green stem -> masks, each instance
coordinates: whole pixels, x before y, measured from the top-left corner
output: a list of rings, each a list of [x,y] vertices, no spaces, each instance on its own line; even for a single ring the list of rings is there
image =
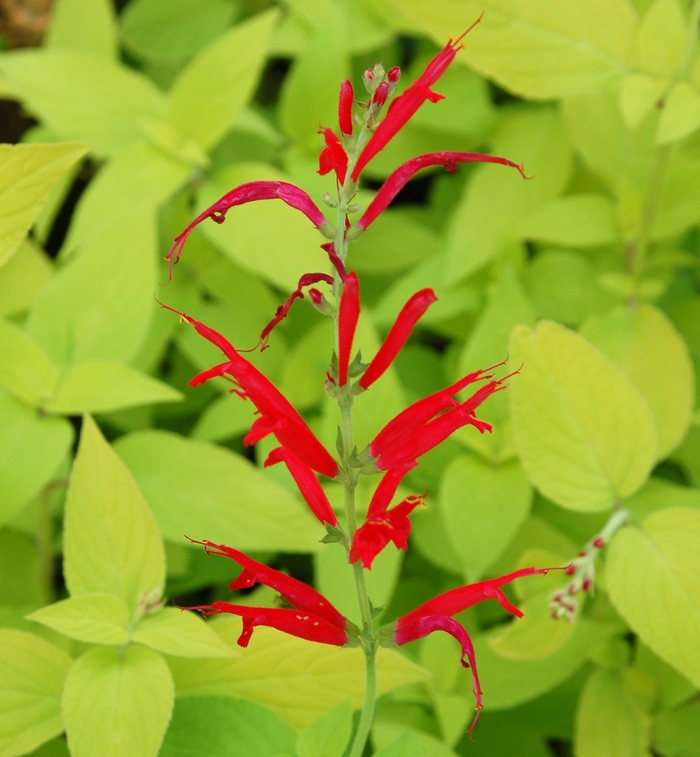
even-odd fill
[[[375,650],[370,651],[365,650],[366,658],[366,682],[365,697],[362,712],[349,757],[362,757],[370,732],[373,721],[376,698],[377,679],[376,678],[376,667]]]

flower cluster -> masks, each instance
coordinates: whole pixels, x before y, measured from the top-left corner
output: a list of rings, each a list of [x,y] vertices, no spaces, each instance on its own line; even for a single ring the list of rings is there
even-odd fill
[[[304,298],[304,288],[320,313],[333,316],[336,326],[336,348],[327,373],[326,389],[346,414],[353,401],[382,377],[405,345],[417,323],[437,298],[433,290],[425,287],[408,299],[373,359],[364,365],[354,347],[355,333],[361,310],[360,286],[357,274],[346,269],[347,244],[365,231],[417,171],[437,165],[453,172],[459,163],[479,161],[515,167],[524,177],[523,167],[505,158],[466,152],[435,152],[407,161],[389,176],[358,220],[352,224],[347,216],[357,209],[351,204],[363,169],[387,145],[425,101],[436,103],[444,97],[432,89],[447,69],[461,45],[463,36],[447,44],[431,61],[417,80],[392,100],[401,74],[397,67],[386,72],[379,64],[363,74],[370,100],[360,104],[364,116],[352,111],[357,105],[351,81],[341,83],[338,114],[339,134],[327,127],[320,129],[325,145],[319,157],[319,174],[335,173],[338,200],[326,198],[327,204],[337,210],[337,222],[332,224],[304,190],[282,181],[255,181],[236,187],[193,220],[176,239],[168,255],[171,273],[193,228],[208,218],[221,224],[230,208],[253,201],[279,199],[303,213],[328,240],[322,246],[334,273],[307,273],[259,336],[263,350],[272,329],[286,316],[294,300]],[[183,312],[172,309],[224,354],[224,361],[192,378],[192,387],[221,376],[233,384],[232,392],[252,402],[259,414],[243,442],[249,446],[272,434],[280,445],[271,450],[263,465],[285,464],[310,510],[327,531],[325,541],[342,543],[356,572],[371,568],[375,557],[391,542],[399,549],[407,550],[413,509],[424,504],[424,495],[412,494],[392,504],[402,480],[417,464],[418,459],[467,424],[484,434],[492,426],[476,417],[477,408],[491,395],[505,388],[506,377],[494,378],[496,366],[466,374],[451,385],[411,404],[385,425],[361,452],[344,436],[336,457],[324,446],[298,412],[266,376],[251,364],[223,335]],[[402,645],[440,629],[454,636],[462,646],[462,665],[471,666],[478,712],[483,701],[472,644],[466,630],[452,616],[478,602],[493,598],[514,616],[523,614],[506,599],[501,587],[521,576],[547,572],[533,567],[449,591],[416,608],[393,623],[375,630],[366,612],[362,630],[352,624],[316,590],[233,549],[207,541],[201,541],[208,554],[228,556],[244,569],[229,588],[242,589],[261,583],[277,591],[289,607],[267,608],[221,602],[193,607],[204,614],[233,613],[244,620],[239,644],[246,646],[255,627],[261,625],[316,642],[342,646],[362,646],[369,655],[379,645]],[[338,519],[318,477],[342,482],[353,491],[359,476],[380,475],[364,522],[357,526],[346,509],[345,523]],[[473,384],[478,386],[467,399],[457,397]],[[331,302],[315,285],[329,285]],[[386,102],[391,101],[384,118],[380,118]]]

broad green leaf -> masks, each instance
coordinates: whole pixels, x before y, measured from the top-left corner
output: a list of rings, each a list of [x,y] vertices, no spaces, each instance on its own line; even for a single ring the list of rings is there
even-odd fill
[[[63,139],[73,139],[90,143],[99,154],[112,154],[131,143],[143,139],[139,121],[144,118],[162,119],[165,115],[165,97],[149,79],[131,69],[93,53],[75,50],[34,50],[28,49],[5,55],[0,63],[0,69],[31,112],[38,116],[43,123]]]
[[[473,719],[472,708],[472,702],[466,696],[440,693],[435,693],[432,699],[433,705],[443,739],[448,744],[453,747],[460,741]]]
[[[280,125],[288,137],[298,146],[306,150],[315,150],[319,144],[319,124],[333,128],[337,122],[338,97],[340,82],[347,78],[349,73],[348,47],[349,31],[347,27],[346,6],[340,3],[335,3],[330,6],[297,59],[285,81],[280,95],[279,112]]]
[[[72,470],[65,511],[64,534],[64,573],[69,593],[74,597],[96,592],[112,594],[124,600],[131,613],[146,595],[164,587],[165,569],[163,548],[156,524],[131,475],[104,438],[90,416],[85,416],[78,453]]]
[[[245,699],[229,697],[202,697],[176,700],[172,720],[159,753],[160,757],[254,757],[293,757],[296,734],[292,727],[279,718],[268,708]]]
[[[331,319],[325,318],[310,329],[294,346],[288,357],[284,362],[281,376],[277,386],[296,408],[305,408],[315,404],[323,399],[324,390],[323,388],[331,358],[331,353],[334,336],[334,327]]]
[[[0,756],[5,757],[26,754],[64,731],[61,716],[61,692],[72,660],[65,652],[32,634],[5,628],[0,630]]]
[[[519,326],[511,336],[512,351],[516,364],[523,360],[523,369],[509,389],[516,446],[524,468],[532,483],[548,498],[568,509],[583,511],[608,510],[616,499],[631,495],[644,483],[656,458],[657,441],[654,419],[643,397],[631,383],[606,357],[577,334],[549,321],[541,321],[534,331]]]
[[[88,150],[87,145],[72,143],[62,144],[0,145],[0,202],[3,212],[0,222],[0,266],[6,263],[14,254],[35,220],[57,182]]]
[[[700,702],[694,701],[683,706],[663,713],[655,719],[653,725],[654,745],[661,753],[670,757],[694,757],[700,737]]]
[[[624,507],[631,512],[633,519],[638,523],[654,512],[669,507],[691,507],[700,509],[700,489],[682,486],[660,478],[651,477],[641,489],[631,497],[625,500]]]
[[[425,757],[425,751],[412,732],[407,729],[399,736],[379,750],[375,753],[375,757]]]
[[[515,461],[496,466],[489,465],[472,456],[459,456],[452,461],[443,474],[440,484],[439,506],[452,547],[463,565],[466,579],[470,582],[480,580],[489,566],[502,554],[528,515],[532,499],[532,489],[519,464]]]
[[[35,410],[0,390],[0,471],[0,523],[4,522],[48,483],[70,448],[73,437],[72,426],[65,419],[39,417]]]
[[[695,380],[693,366],[685,343],[673,324],[662,311],[651,305],[640,305],[635,308],[621,306],[607,314],[593,319],[582,325],[581,334],[615,363],[636,387],[648,403],[656,421],[658,445],[657,457],[662,460],[681,442],[690,424],[695,396]]]
[[[53,274],[53,266],[51,261],[33,241],[28,238],[21,243],[16,252],[4,266],[0,267],[0,315],[5,316],[18,314],[26,310],[32,303],[37,295],[50,279]]]
[[[324,270],[328,268],[327,256],[318,247],[323,240],[311,223],[303,214],[279,201],[254,202],[233,208],[227,213],[226,222],[220,226],[209,222],[202,224],[201,229],[210,240],[246,270],[252,271],[285,291],[294,291],[301,275],[310,271]],[[288,181],[287,176],[265,164],[238,163],[219,172],[212,183],[205,184],[199,198],[199,210],[206,208],[234,187],[246,182],[259,180]]]
[[[89,643],[120,646],[129,642],[127,627],[129,620],[129,611],[122,599],[111,594],[91,593],[60,601],[36,611],[27,617],[72,638]]]
[[[445,525],[438,508],[429,506],[426,510],[418,509],[413,515],[412,541],[418,552],[430,562],[449,573],[459,576],[463,574],[463,567],[460,559],[453,549],[447,534]]]
[[[229,394],[225,394],[208,405],[200,415],[194,428],[191,433],[192,438],[202,441],[211,442],[218,442],[235,436],[239,436],[247,432],[256,418],[254,405],[248,402],[235,402]]]
[[[663,145],[679,139],[696,130],[700,124],[700,94],[696,89],[686,82],[678,82],[671,89],[665,99],[657,133],[657,143]]]
[[[152,650],[139,646],[131,645],[122,650],[105,647],[92,648],[76,661],[71,668],[66,681],[62,702],[62,711],[70,750],[72,757],[92,757],[97,754],[108,754],[114,757],[156,757],[170,718],[173,705],[173,680],[162,657]]]
[[[658,210],[651,235],[655,239],[664,239],[684,231],[700,220],[700,209],[695,201],[700,191],[700,161],[686,154],[680,154],[671,159],[665,174],[660,194]]]
[[[679,0],[655,0],[645,12],[636,35],[634,63],[652,74],[668,77],[676,74],[687,44],[688,33],[684,10]]]
[[[276,11],[258,15],[249,21],[235,27],[217,38],[191,61],[179,75],[169,92],[168,111],[169,121],[185,134],[205,148],[213,147],[231,126],[238,113],[252,95],[262,70],[273,25],[277,18]]]
[[[59,382],[49,401],[42,404],[48,412],[69,415],[76,415],[86,412],[104,412],[132,406],[164,402],[175,402],[183,399],[183,395],[172,387],[123,364],[104,360],[86,360],[73,365]]]
[[[51,396],[58,377],[58,370],[41,346],[21,329],[12,323],[0,317],[0,353],[2,357],[0,364],[0,384],[20,399],[33,406],[40,406]]]
[[[585,247],[601,245],[614,242],[618,237],[612,204],[608,198],[599,194],[578,194],[553,200],[536,208],[521,219],[517,225],[516,232],[522,238],[571,247]]]
[[[537,174],[537,180],[526,181],[513,169],[504,166],[484,165],[476,168],[451,219],[447,232],[447,263],[443,275],[445,283],[455,283],[498,257],[517,236],[517,223],[535,207],[558,196],[566,185],[571,167],[570,147],[557,111],[550,107],[514,109],[506,115],[493,139],[490,152],[524,164],[527,175]]]
[[[626,125],[631,129],[635,129],[656,104],[668,88],[668,80],[661,78],[639,73],[630,73],[623,79],[620,89],[620,108]]]
[[[621,671],[597,670],[590,676],[584,688],[576,715],[575,749],[577,757],[647,757],[650,738],[651,720],[649,714],[656,692],[656,685],[654,680],[639,670],[628,668]]]
[[[193,55],[227,28],[236,10],[235,6],[226,0],[132,0],[121,15],[122,21],[122,37],[127,48],[144,58],[169,59],[181,59]]]
[[[235,546],[244,551],[278,550],[292,552],[316,551],[324,530],[302,503],[267,478],[246,459],[228,450],[207,443],[190,440],[162,431],[152,430],[123,436],[114,447],[135,478],[167,539],[183,543],[185,534]]]
[[[45,45],[50,48],[61,49],[81,50],[103,56],[108,59],[114,59],[117,54],[116,23],[114,6],[107,0],[58,0],[52,8],[51,21],[46,36]]]
[[[640,527],[630,526],[620,531],[611,543],[607,562],[606,587],[617,610],[646,645],[665,661],[680,671],[696,685],[700,685],[700,510],[683,507],[671,507],[651,514]]]
[[[152,615],[148,615],[141,620],[131,635],[132,640],[169,655],[187,657],[229,657],[234,656],[233,652],[209,626],[195,613],[182,611],[172,607],[166,607]]]
[[[693,697],[697,692],[697,688],[684,676],[674,668],[666,664],[645,645],[641,641],[637,641],[635,648],[635,666],[658,682],[658,693],[656,708],[661,711],[673,708]]]
[[[441,47],[484,11],[484,20],[466,39],[464,52],[458,53],[462,60],[506,89],[524,97],[536,99],[551,99],[599,89],[616,80],[624,73],[631,57],[637,19],[633,7],[624,0],[592,0],[578,5],[561,0],[489,0],[483,3],[460,0],[444,0],[439,4],[427,4],[419,0],[394,0],[397,8],[428,33]]]
[[[421,747],[424,757],[457,757],[457,753],[451,749],[438,737],[427,731],[435,729],[431,719],[426,718],[422,710],[417,713],[415,706],[397,720],[383,717],[381,711],[375,720],[372,730],[372,742],[380,751],[396,741],[400,737],[409,732],[414,740]],[[416,715],[423,715],[427,722],[423,723],[417,722]],[[411,723],[407,728],[406,722]]]
[[[0,605],[17,605],[28,604],[39,606],[44,603],[44,591],[40,582],[41,577],[38,551],[34,535],[29,536],[7,529],[1,529],[0,534]]]
[[[304,728],[350,698],[354,710],[361,707],[364,694],[364,654],[358,649],[336,648],[285,635],[273,629],[256,628],[249,647],[243,651],[243,658],[232,660],[186,660],[181,658],[169,660],[179,697],[204,696],[242,696],[267,705],[286,722],[299,729]],[[429,676],[428,672],[393,650],[379,649],[377,658],[378,680],[378,696],[399,686],[425,681]],[[227,616],[222,626],[231,628],[233,639],[240,634],[241,625],[238,618]]]
[[[296,757],[343,757],[344,752],[352,731],[352,713],[350,702],[346,702],[336,708],[326,713],[308,726],[299,734],[296,743]]]
[[[132,215],[113,218],[59,272],[42,292],[29,313],[27,332],[35,337],[55,362],[66,364],[91,359],[126,361],[134,355],[146,333],[156,304],[153,298],[155,287],[155,220],[149,211]]]

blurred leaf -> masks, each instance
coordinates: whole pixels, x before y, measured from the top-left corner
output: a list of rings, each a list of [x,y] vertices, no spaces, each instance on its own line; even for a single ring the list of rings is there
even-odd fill
[[[251,96],[259,78],[265,60],[272,27],[277,18],[277,11],[272,11],[257,16],[219,36],[192,60],[178,76],[169,93],[168,118],[172,124],[203,147],[210,148],[219,140],[232,125],[239,111]]]
[[[656,75],[669,77],[676,74],[687,44],[687,24],[685,20],[685,12],[679,0],[654,0],[647,9],[643,16],[636,36],[634,62],[645,70]]]
[[[129,635],[127,628],[129,620],[129,611],[123,600],[111,594],[91,593],[63,600],[42,608],[27,616],[29,620],[33,620],[72,638],[89,643],[119,646],[129,643]]]
[[[232,697],[200,697],[177,700],[170,725],[159,753],[160,757],[210,757],[214,755],[221,757],[280,757],[294,754],[295,731],[268,708],[254,702]]]
[[[352,711],[349,701],[323,715],[299,733],[296,743],[296,751],[297,757],[342,757],[352,732]]]
[[[108,59],[114,59],[117,55],[116,22],[114,5],[108,0],[57,0],[52,7],[51,20],[44,43],[47,48],[58,49],[81,50],[103,56]]]
[[[293,552],[316,551],[324,530],[302,503],[270,480],[246,459],[226,449],[202,442],[185,439],[165,431],[149,430],[128,435],[118,440],[114,447],[135,478],[167,539],[182,543],[186,534],[232,545],[244,551],[279,550]]]
[[[0,753],[4,757],[26,754],[63,731],[60,699],[65,679],[72,662],[71,658],[53,645],[31,634],[4,628],[0,632]]]
[[[74,597],[95,592],[109,593],[122,598],[131,613],[143,600],[143,596],[163,589],[165,577],[165,569],[163,548],[156,524],[131,475],[103,437],[92,418],[86,415],[83,420],[80,444],[73,468],[65,509],[64,536],[64,574],[69,593]]]
[[[244,402],[238,402],[229,395],[225,394],[209,404],[200,415],[194,428],[191,433],[191,437],[200,441],[217,442],[241,435],[247,432],[256,418],[256,411],[252,403]]]
[[[14,315],[22,312],[28,308],[53,275],[53,266],[50,260],[37,245],[27,238],[19,246],[16,252],[0,270],[0,315],[5,316]]]
[[[235,656],[233,652],[209,626],[197,614],[183,611],[174,607],[164,607],[154,614],[142,618],[131,635],[132,640],[169,655],[196,658],[215,658]]]
[[[567,508],[582,511],[595,511],[609,509],[616,499],[633,494],[644,482],[656,457],[656,430],[652,414],[642,396],[623,374],[604,356],[577,334],[553,322],[544,321],[539,323],[534,332],[519,326],[512,334],[512,348],[516,362],[524,361],[523,369],[509,389],[516,445],[524,468],[531,481],[547,497]]]
[[[0,318],[0,353],[3,357],[0,367],[0,384],[26,403],[35,407],[43,404],[52,394],[58,378],[58,370],[41,346],[21,329],[9,321]]]
[[[37,546],[34,538],[3,528],[0,532],[0,604],[32,604],[41,605],[44,599],[40,579],[40,571]]]
[[[671,89],[665,99],[657,134],[657,143],[661,145],[675,141],[695,131],[700,125],[700,93],[686,82],[678,82]]]
[[[325,378],[329,367],[334,339],[333,322],[328,318],[324,318],[307,332],[294,346],[284,363],[278,387],[296,408],[304,408],[315,404],[323,399]]]
[[[655,719],[653,726],[654,746],[668,757],[695,757],[700,736],[700,702],[695,701],[673,710],[665,712]]]
[[[375,757],[425,757],[425,751],[412,732],[407,729],[403,733],[380,749],[375,752]]]
[[[696,685],[700,687],[700,646],[698,640],[700,605],[700,511],[685,507],[670,507],[654,513],[644,520],[641,527],[631,526],[620,531],[610,545],[606,573],[606,587],[617,610],[646,645],[665,661],[679,670]]]
[[[635,129],[658,102],[668,87],[668,80],[661,78],[639,73],[630,73],[623,79],[620,91],[620,108],[626,125],[631,129]]]
[[[680,154],[671,159],[665,173],[660,194],[658,211],[656,216],[651,235],[653,239],[663,239],[684,231],[700,220],[700,208],[695,200],[700,192],[700,160],[685,154]]]
[[[87,151],[87,145],[75,143],[49,145],[0,145],[0,201],[3,211],[0,221],[0,266],[4,265],[15,253],[58,181]]]
[[[634,519],[638,523],[654,512],[669,507],[694,507],[700,509],[700,489],[683,486],[662,479],[651,477],[642,488],[631,497],[625,500],[624,507],[631,512]]]
[[[62,711],[72,757],[92,757],[96,754],[106,752],[114,757],[156,757],[170,718],[173,704],[173,682],[166,664],[157,653],[144,647],[131,645],[122,650],[106,647],[94,647],[80,657],[70,669],[62,698]]]
[[[635,648],[635,666],[658,682],[658,696],[655,709],[662,711],[675,707],[693,697],[697,692],[697,688],[684,676],[674,668],[668,665],[656,655],[638,639]]]

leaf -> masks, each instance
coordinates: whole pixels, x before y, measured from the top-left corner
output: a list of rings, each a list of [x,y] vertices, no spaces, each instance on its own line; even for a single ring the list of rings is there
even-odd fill
[[[114,757],[156,757],[170,718],[173,705],[173,682],[166,664],[158,653],[144,647],[131,645],[122,651],[108,647],[94,647],[81,656],[70,669],[63,694],[62,709],[71,757],[92,757],[96,754],[108,754]]]
[[[685,12],[679,0],[654,0],[646,10],[639,26],[635,42],[634,62],[648,72],[661,76],[670,77],[676,75],[678,67],[682,60],[687,43],[687,23],[685,19]]]
[[[641,528],[630,526],[617,533],[609,548],[606,575],[606,587],[617,610],[646,645],[665,661],[681,672],[696,685],[700,687],[700,590],[700,511],[685,507],[671,507],[653,513],[643,521]]]
[[[4,522],[47,484],[70,449],[73,438],[73,428],[65,419],[41,417],[32,409],[4,392],[0,391],[0,464],[0,523]]]
[[[678,82],[671,89],[665,99],[656,137],[658,145],[663,145],[677,140],[695,131],[700,125],[700,93],[687,82]]]
[[[3,628],[0,631],[0,756],[5,757],[26,754],[63,731],[60,703],[61,692],[72,661],[67,654],[51,644],[29,633]]]
[[[308,726],[298,735],[296,743],[296,757],[342,757],[352,732],[352,713],[350,702],[346,701],[338,707],[326,713]]]
[[[659,478],[651,477],[641,489],[624,503],[625,509],[629,510],[636,522],[640,522],[655,511],[669,507],[674,507],[678,506],[700,508],[700,489],[683,486]]]
[[[288,636],[272,629],[256,628],[249,647],[243,650],[243,658],[231,660],[186,660],[181,658],[168,660],[175,680],[178,697],[242,696],[269,706],[278,716],[296,728],[305,728],[325,713],[339,706],[349,698],[354,709],[361,707],[364,694],[364,654],[358,649],[340,649]],[[379,649],[377,659],[379,696],[397,687],[426,680],[430,676],[427,672],[398,653],[387,649]],[[237,639],[241,628],[240,619],[230,616],[219,627],[230,628],[232,637]]]
[[[30,536],[3,528],[0,532],[0,605],[13,605],[17,606],[25,604],[40,606],[44,601],[44,592],[40,583],[40,571],[38,551],[34,534]]]
[[[0,384],[26,403],[35,407],[43,404],[52,393],[58,377],[58,370],[41,346],[21,329],[9,321],[0,318],[0,353],[3,357],[0,367]]]
[[[642,304],[635,308],[621,306],[607,314],[590,320],[581,328],[581,334],[615,363],[645,398],[654,416],[657,428],[658,448],[657,457],[662,460],[682,441],[690,424],[695,397],[695,377],[690,355],[683,339],[667,316],[655,306]]]
[[[700,737],[698,723],[700,723],[700,702],[694,701],[681,707],[661,713],[655,720],[653,725],[654,745],[660,752],[671,757],[692,757],[697,748],[697,744]]]
[[[159,753],[160,757],[248,757],[280,757],[293,754],[296,735],[293,729],[278,717],[268,708],[245,699],[228,697],[202,697],[176,700],[172,720]]]
[[[0,266],[4,265],[14,254],[48,199],[51,191],[61,178],[88,150],[87,145],[75,143],[64,144],[0,145],[0,204],[4,210],[0,222]]]
[[[164,383],[120,363],[103,360],[86,360],[73,365],[59,382],[55,392],[49,401],[42,404],[47,412],[68,415],[78,415],[84,412],[103,412],[145,404],[180,401],[184,398],[181,393]]]
[[[534,332],[524,327],[515,328],[511,341],[515,362],[523,361],[523,369],[509,389],[515,441],[523,466],[531,481],[545,496],[568,509],[591,512],[608,509],[616,499],[631,495],[644,483],[656,458],[657,441],[653,417],[645,401],[633,385],[611,362],[580,336],[553,322],[541,321]]]
[[[375,753],[375,757],[425,757],[425,752],[423,748],[411,731],[405,730],[402,734]]]
[[[167,539],[183,543],[185,534],[233,545],[244,551],[260,551],[277,550],[293,552],[317,551],[323,530],[304,505],[266,477],[242,456],[211,444],[187,439],[163,431],[153,430],[134,433],[121,438],[115,445],[116,450],[135,478]]]
[[[141,620],[132,634],[132,640],[169,655],[196,658],[200,657],[213,658],[234,656],[233,652],[209,626],[193,612],[183,612],[179,608],[165,607],[152,615],[148,615]]]
[[[31,305],[37,295],[50,279],[53,274],[53,266],[50,260],[33,241],[27,238],[20,245],[16,252],[4,266],[0,267],[0,315],[5,316],[15,315],[23,312]]]
[[[612,204],[606,196],[598,194],[578,194],[555,199],[536,208],[520,220],[517,226],[517,234],[522,238],[574,247],[586,247],[607,244],[616,241],[618,237]]]
[[[631,129],[635,129],[658,102],[668,87],[668,83],[666,79],[639,73],[630,73],[623,79],[620,90],[620,107],[626,126]]]
[[[592,673],[583,690],[576,715],[575,748],[578,757],[617,757],[622,754],[631,757],[647,757],[650,738],[651,721],[649,714],[656,692],[655,680],[638,670],[627,668],[620,671],[597,670]]]
[[[441,47],[461,30],[455,27],[455,19],[462,19],[462,26],[469,25],[484,10],[484,20],[466,39],[464,52],[459,54],[462,61],[513,93],[532,99],[553,99],[599,89],[618,79],[625,71],[631,57],[637,19],[633,7],[624,0],[592,0],[584,4],[573,4],[563,0],[488,0],[484,3],[445,0],[438,5],[426,4],[420,0],[402,0],[395,5],[418,26],[428,32],[436,43]]]
[[[165,577],[164,553],[157,526],[132,477],[106,441],[90,416],[85,415],[78,452],[72,471],[65,509],[64,536],[64,573],[69,593],[74,597],[95,592],[112,594],[124,600],[131,613],[143,599],[144,594],[149,595],[155,590],[162,591]]]
[[[92,593],[63,600],[40,609],[27,616],[28,619],[38,622],[71,638],[90,643],[120,646],[129,642],[127,627],[130,618],[128,608],[120,598],[110,594]]]
[[[449,540],[464,567],[464,574],[468,582],[480,580],[490,566],[503,552],[529,514],[532,498],[532,489],[519,464],[515,461],[495,466],[482,462],[476,457],[464,455],[453,459],[441,477],[439,505]]]
[[[113,5],[107,0],[59,0],[52,11],[51,20],[44,43],[48,48],[82,50],[103,56],[108,59],[116,58],[117,51],[116,19]]]
[[[27,107],[47,126],[63,139],[74,139],[89,143],[100,154],[112,154],[132,143],[142,139],[143,134],[139,123],[142,118],[163,119],[165,115],[165,97],[151,80],[131,69],[97,54],[76,50],[22,50],[3,57],[0,67]]]
[[[692,158],[687,154],[679,154],[669,162],[664,178],[660,194],[658,210],[651,234],[652,239],[664,239],[684,231],[696,223],[700,218],[700,209],[694,200],[700,190],[700,161]]]
[[[212,148],[230,128],[239,112],[252,95],[262,70],[273,25],[277,18],[277,11],[255,15],[250,21],[238,25],[215,39],[181,71],[170,90],[168,104],[168,119],[176,127],[203,147]]]

